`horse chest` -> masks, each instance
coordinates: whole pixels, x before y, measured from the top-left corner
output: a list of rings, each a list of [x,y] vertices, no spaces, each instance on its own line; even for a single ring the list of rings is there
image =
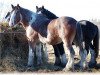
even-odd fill
[[[38,38],[38,33],[37,32],[33,30],[31,26],[28,26],[26,30],[26,35],[29,41],[36,41]]]

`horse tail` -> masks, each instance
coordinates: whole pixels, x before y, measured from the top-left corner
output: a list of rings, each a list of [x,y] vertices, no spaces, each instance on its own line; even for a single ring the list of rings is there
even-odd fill
[[[95,52],[95,56],[96,55],[95,57],[97,58],[99,53],[99,30],[97,26],[96,25],[97,29],[97,32],[93,40],[93,44]]]
[[[81,43],[82,45],[83,39],[83,34],[82,30],[81,25],[78,21],[76,24],[77,28],[76,33],[76,40],[78,41],[77,44],[79,47]]]

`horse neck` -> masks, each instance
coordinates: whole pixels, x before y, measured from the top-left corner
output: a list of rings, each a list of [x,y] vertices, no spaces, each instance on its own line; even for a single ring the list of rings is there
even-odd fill
[[[49,23],[51,20],[50,20],[43,15],[41,14],[37,14],[35,22],[33,22],[31,26],[35,31],[44,36],[48,35],[47,34],[47,27]]]
[[[46,9],[43,9],[46,11],[42,14],[44,14],[50,19],[54,19],[58,18],[56,15]]]
[[[52,20],[49,19],[45,16],[41,14],[38,14],[37,13],[35,22],[32,23],[33,28],[36,27],[40,28],[41,26],[44,27],[42,26],[47,26],[47,22],[48,23]]]
[[[35,21],[35,15],[37,15],[33,12],[29,10],[22,8],[20,11],[22,18],[21,24],[22,24],[25,29]]]

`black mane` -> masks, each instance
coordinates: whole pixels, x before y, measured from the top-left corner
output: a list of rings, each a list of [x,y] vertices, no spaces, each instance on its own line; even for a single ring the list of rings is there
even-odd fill
[[[58,18],[56,15],[46,9],[45,10],[44,8],[42,13],[46,15],[48,19],[54,19]]]

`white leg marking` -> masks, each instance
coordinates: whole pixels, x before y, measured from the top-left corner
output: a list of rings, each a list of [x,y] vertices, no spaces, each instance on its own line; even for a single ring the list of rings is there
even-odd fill
[[[28,62],[28,66],[32,66],[34,62],[33,60],[34,58],[34,53],[32,49],[33,48],[29,46],[29,51]]]
[[[64,65],[66,65],[67,61],[66,54],[62,54],[64,55],[61,55],[61,63]]]
[[[75,53],[72,47],[68,49],[68,58],[69,56],[68,61],[66,67],[68,70],[72,68],[74,71],[74,57]]]
[[[87,52],[84,48],[84,50],[80,50],[80,53],[81,59],[79,63],[80,65],[80,67],[85,68],[87,66],[86,55],[87,57]]]
[[[91,57],[90,62],[95,62],[95,54],[94,50],[90,48]]]
[[[36,46],[36,51],[37,61],[37,65],[41,65],[42,63],[42,56],[41,47],[41,43],[38,43]]]
[[[46,61],[48,61],[48,57],[47,48],[46,44],[43,44],[44,56]]]

